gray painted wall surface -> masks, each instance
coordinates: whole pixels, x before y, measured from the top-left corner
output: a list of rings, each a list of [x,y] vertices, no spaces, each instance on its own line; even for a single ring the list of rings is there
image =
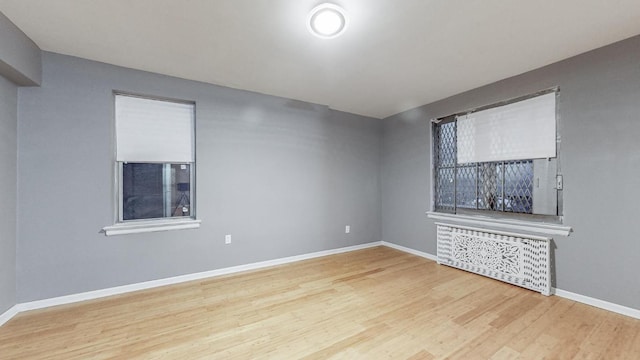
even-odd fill
[[[640,40],[639,36],[514,77],[445,99],[386,119],[383,131],[381,184],[382,190],[382,240],[436,254],[435,225],[424,213],[430,209],[431,173],[430,119],[512,98],[555,86],[560,86],[559,107],[561,144],[559,157],[564,177],[564,223],[575,229],[570,237],[555,237],[555,284],[558,288],[634,308],[640,310],[640,243],[638,239],[638,214],[640,207],[640,117]]]
[[[16,202],[17,180],[17,170],[16,166],[17,158],[17,90],[16,86],[0,75],[0,200],[0,314],[16,304]]]
[[[21,88],[19,94],[19,187],[17,272],[18,302],[30,301],[318,251],[366,243],[380,240],[380,189],[379,185],[381,124],[379,120],[333,111],[321,106],[127,69],[50,53],[43,53],[43,80],[41,88]],[[113,224],[113,94],[114,90],[196,101],[197,121],[197,213],[202,222],[201,229],[106,237],[98,232],[103,226]],[[233,244],[224,245],[224,234],[233,234]],[[343,233],[346,224],[351,225],[351,234]]]
[[[0,75],[13,82],[19,85],[27,86],[40,84],[42,75],[41,58],[41,52],[37,45],[9,20],[4,14],[0,12]]]

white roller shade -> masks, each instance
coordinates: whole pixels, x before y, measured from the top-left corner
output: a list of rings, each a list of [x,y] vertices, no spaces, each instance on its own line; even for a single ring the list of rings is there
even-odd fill
[[[467,163],[515,160],[545,158],[556,157],[556,93],[550,93],[522,101],[457,117],[457,160],[458,164]]]
[[[130,162],[152,162],[185,163],[194,161],[193,144],[194,105],[190,104],[147,99],[122,95],[116,95],[115,104],[117,161]]]

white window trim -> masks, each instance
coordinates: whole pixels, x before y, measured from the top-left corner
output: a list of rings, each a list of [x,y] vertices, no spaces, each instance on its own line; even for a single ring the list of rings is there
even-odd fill
[[[123,223],[119,223],[109,226],[105,226],[102,230],[106,236],[120,235],[140,233],[156,232],[174,230],[195,229],[200,228],[201,220],[189,218],[190,219],[159,219],[135,221]]]
[[[505,219],[498,219],[485,217],[445,213],[430,211],[426,212],[429,219],[450,221],[469,225],[486,226],[496,228],[512,230],[525,231],[548,235],[554,235],[569,236],[572,231],[572,227],[559,224],[555,224],[539,222]]]

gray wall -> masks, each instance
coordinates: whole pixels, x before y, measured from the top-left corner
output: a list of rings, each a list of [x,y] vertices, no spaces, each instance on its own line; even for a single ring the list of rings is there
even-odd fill
[[[20,88],[19,93],[19,187],[17,268],[18,302],[24,302],[318,251],[366,243],[380,240],[380,189],[379,185],[381,124],[379,120],[333,111],[321,106],[127,69],[51,53],[43,53],[43,79],[41,88]],[[113,94],[114,90],[196,101],[197,213],[202,222],[201,229],[106,237],[98,232],[103,226],[113,224]],[[224,245],[224,234],[233,234],[233,244]],[[351,234],[343,233],[346,224],[351,225]]]
[[[386,119],[383,131],[382,152],[382,240],[434,254],[436,253],[435,225],[424,213],[430,209],[431,178],[430,173],[430,119],[523,95],[554,86],[559,86],[560,146],[560,159],[564,181],[564,223],[574,228],[570,237],[555,237],[556,288],[640,309],[640,242],[638,238],[638,213],[640,206],[640,117],[640,36],[630,39],[533,71],[439,101]]]
[[[635,239],[637,201],[640,197],[636,179],[640,172],[640,124],[637,114],[640,110],[640,36],[607,47],[400,114],[383,121],[332,111],[321,106],[142,72],[44,52],[42,88],[19,88],[18,105],[18,229],[17,258],[11,257],[13,247],[12,206],[2,208],[10,212],[0,219],[2,268],[0,310],[17,303],[375,241],[382,240],[435,254],[435,226],[424,214],[430,207],[430,119],[559,85],[561,160],[565,183],[564,200],[565,223],[575,228],[572,236],[555,238],[556,286],[561,289],[640,309],[640,281],[637,276],[640,245]],[[113,222],[112,93],[113,89],[137,93],[197,101],[197,166],[198,217],[203,220],[201,229],[109,237],[99,234],[100,228]],[[9,189],[16,186],[10,171],[15,165],[15,106],[15,87],[3,80],[1,101],[3,148],[0,164],[10,170],[2,173]],[[17,260],[17,296],[12,295],[16,280],[10,271]],[[233,244],[224,246],[222,239],[227,232],[233,234]],[[352,225],[352,234],[343,234],[346,224]],[[7,190],[6,202],[16,201]]]
[[[0,12],[0,76],[2,76],[18,85],[27,86],[36,85],[40,83],[41,79],[41,52],[37,45],[9,20],[4,14]]]
[[[17,143],[18,91],[17,85],[34,85],[39,83],[41,79],[41,53],[39,48],[19,29],[0,12],[0,146],[0,201],[0,315],[16,303],[16,253],[17,239],[16,228],[17,220],[16,216],[17,188]]]
[[[0,75],[0,200],[0,314],[16,304],[16,208],[17,174],[16,166],[17,158],[17,139],[16,135],[17,121],[17,87]]]

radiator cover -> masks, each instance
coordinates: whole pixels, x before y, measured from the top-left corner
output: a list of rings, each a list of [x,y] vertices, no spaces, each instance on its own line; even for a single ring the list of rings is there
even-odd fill
[[[548,296],[551,292],[550,259],[550,238],[521,234],[512,233],[440,223],[436,223],[437,227],[437,253],[438,263],[462,269],[536,291]]]

